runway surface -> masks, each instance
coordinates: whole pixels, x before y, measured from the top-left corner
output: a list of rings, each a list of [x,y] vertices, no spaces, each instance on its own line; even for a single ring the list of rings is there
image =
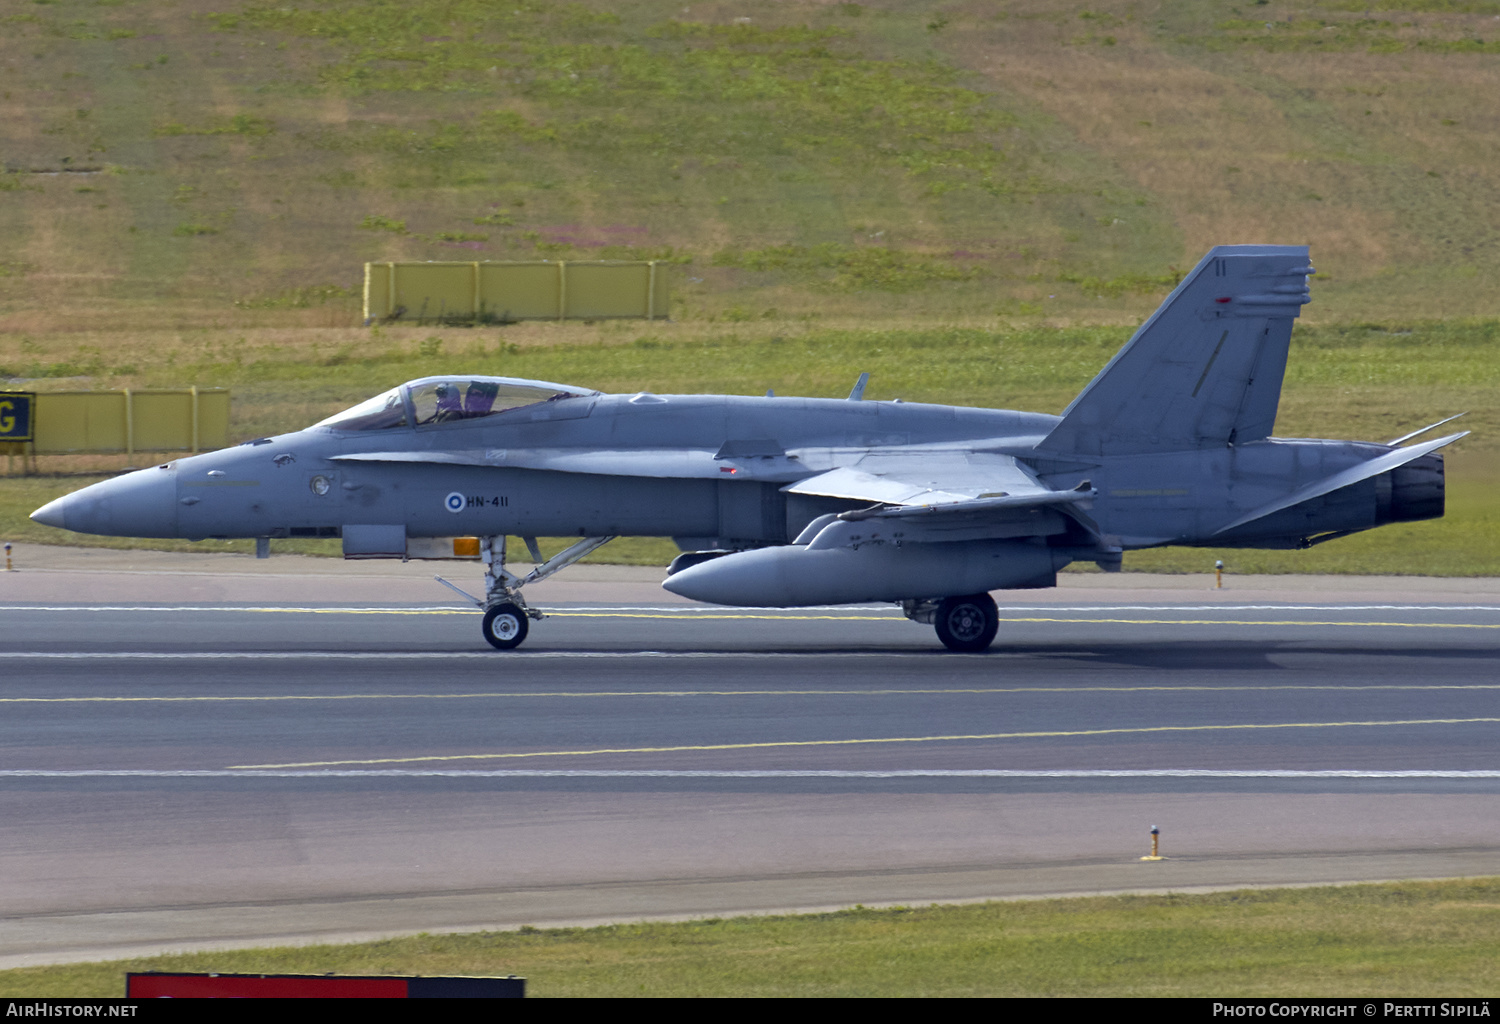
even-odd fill
[[[1020,896],[1500,873],[1500,602],[1354,600],[1306,603],[1168,594],[1171,600],[1006,602],[997,646],[986,655],[949,655],[926,628],[882,607],[778,611],[711,609],[672,603],[572,603],[538,624],[523,650],[501,655],[481,643],[476,612],[440,605],[269,603],[0,602],[0,920],[0,966],[195,948],[478,928]],[[1142,863],[1153,824],[1161,828],[1165,861]]]

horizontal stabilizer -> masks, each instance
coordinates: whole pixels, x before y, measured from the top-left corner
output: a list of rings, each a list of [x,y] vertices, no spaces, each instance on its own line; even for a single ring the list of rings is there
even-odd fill
[[[1234,245],[1214,247],[1065,411],[1039,451],[1085,455],[1119,455],[1191,450],[1245,443],[1269,437],[1275,421],[1293,323],[1309,297],[1306,276],[1313,272],[1305,246]]]
[[[1397,468],[1468,435],[1468,430],[1425,443],[1397,449],[1304,486],[1281,498],[1260,507],[1240,517],[1215,531],[1215,536],[1222,534],[1264,517]]]

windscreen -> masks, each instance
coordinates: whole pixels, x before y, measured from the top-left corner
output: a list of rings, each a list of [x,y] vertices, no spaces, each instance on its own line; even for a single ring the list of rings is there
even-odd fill
[[[399,386],[313,425],[340,430],[357,431],[379,430],[407,426],[405,407]]]

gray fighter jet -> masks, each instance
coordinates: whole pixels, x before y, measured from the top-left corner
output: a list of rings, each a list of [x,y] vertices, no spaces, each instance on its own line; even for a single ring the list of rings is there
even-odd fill
[[[90,486],[38,509],[32,519],[69,530],[117,536],[259,539],[258,554],[276,537],[341,537],[346,557],[479,557],[485,571],[484,638],[497,649],[515,648],[541,613],[527,605],[521,591],[619,535],[670,536],[682,549],[663,586],[687,598],[725,605],[784,607],[893,601],[955,651],[983,651],[998,631],[993,589],[1053,587],[1058,569],[1080,560],[1118,571],[1124,551],[1163,545],[1299,549],[1387,523],[1440,517],[1444,510],[1443,448],[1464,434],[1404,445],[1432,426],[1386,443],[1271,438],[1294,319],[1308,299],[1306,247],[1239,245],[1214,248],[1061,415],[862,400],[865,376],[846,399],[636,394],[616,395],[541,381],[464,375],[414,380],[300,431],[174,461]],[[505,569],[505,536],[521,536],[539,567],[520,578]],[[544,561],[534,537],[571,535],[581,540]]]

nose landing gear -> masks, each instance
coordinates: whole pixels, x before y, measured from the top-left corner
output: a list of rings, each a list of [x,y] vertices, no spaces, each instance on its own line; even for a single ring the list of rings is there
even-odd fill
[[[540,560],[535,538],[523,538],[529,550],[541,563],[524,576],[517,576],[505,570],[506,536],[481,537],[481,558],[485,565],[485,599],[481,601],[439,576],[434,578],[484,610],[482,633],[486,641],[497,650],[510,650],[519,646],[528,636],[530,619],[540,620],[546,616],[542,611],[528,606],[520,591],[525,585],[544,579],[579,560],[614,538],[610,536],[585,538],[544,561]]]

